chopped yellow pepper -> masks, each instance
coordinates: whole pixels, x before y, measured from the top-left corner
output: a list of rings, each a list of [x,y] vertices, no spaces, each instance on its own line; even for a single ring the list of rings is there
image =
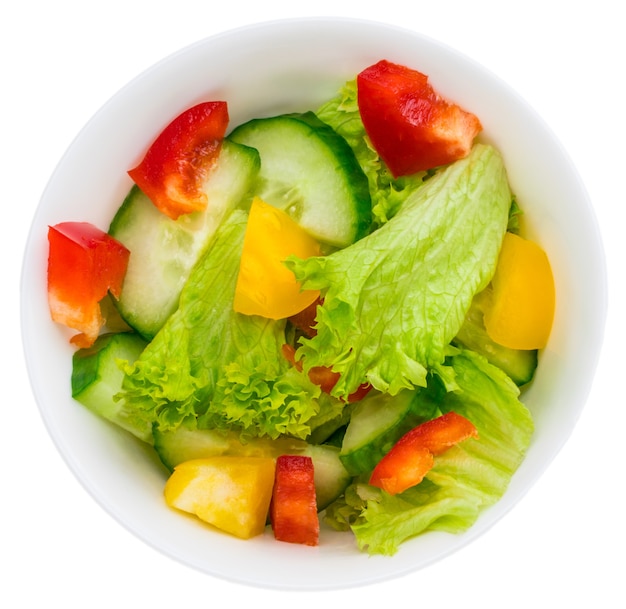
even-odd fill
[[[492,294],[484,314],[484,321],[486,330],[491,339],[495,342],[509,348],[529,350],[545,347],[551,331],[555,308],[555,288],[553,275],[549,260],[544,250],[535,243],[511,233],[507,233],[504,239],[496,271],[492,280]]]
[[[284,212],[264,202],[257,197],[252,202],[245,236],[234,300],[234,311],[249,315],[258,315],[272,319],[281,319],[289,317],[301,311],[317,299],[319,290],[302,290],[294,275],[282,262],[289,256],[293,255],[303,258],[320,255],[319,243]]]
[[[275,462],[274,458],[258,457],[240,457],[220,456],[188,461],[178,465],[166,483],[164,493],[166,502],[169,506],[195,515],[202,520],[226,532],[243,539],[248,539],[264,532],[270,505],[275,475]]]

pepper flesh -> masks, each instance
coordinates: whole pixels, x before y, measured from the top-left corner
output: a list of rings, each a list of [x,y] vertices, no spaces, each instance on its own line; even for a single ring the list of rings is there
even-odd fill
[[[224,101],[213,101],[198,104],[183,112],[167,125],[149,148],[140,164],[127,173],[159,210],[175,220],[181,215],[204,210],[208,204],[208,198],[202,187],[218,157],[229,120],[227,105]]]
[[[308,374],[310,381],[319,386],[322,391],[329,394],[340,378],[340,374],[333,371],[329,367],[321,366],[317,366],[309,369]],[[296,360],[296,350],[292,345],[284,344],[281,349],[284,358],[301,372],[303,369],[302,361]],[[362,399],[368,394],[372,387],[369,383],[363,383],[352,393],[348,397],[348,402],[350,403],[358,401]]]
[[[243,539],[247,539],[261,534],[265,528],[273,487],[275,466],[274,459],[267,457],[250,457],[218,456],[209,458],[189,460],[178,465],[166,483],[164,493],[166,502],[169,506],[195,515],[202,520],[226,532]]]
[[[428,82],[428,77],[420,72],[384,59],[361,72],[357,77],[357,90],[359,110],[366,131],[375,149],[395,177],[407,175],[445,165],[466,156],[471,149],[475,136],[483,129],[478,117],[439,95]]]
[[[234,311],[248,315],[258,315],[272,319],[281,319],[289,317],[306,308],[319,297],[319,290],[303,290],[293,274],[282,262],[292,254],[301,258],[319,255],[320,249],[316,240],[312,237],[284,212],[264,202],[258,196],[252,202],[246,230],[234,300]]]
[[[535,243],[512,233],[507,233],[504,239],[497,267],[491,283],[492,287],[484,314],[485,329],[493,341],[508,348],[527,350],[539,349],[546,346],[551,332],[555,307],[555,287],[550,263],[544,250]]]
[[[459,442],[472,438],[478,438],[478,433],[474,425],[466,418],[454,412],[449,412],[441,416],[426,422],[412,429],[399,439],[374,469],[370,477],[369,483],[382,489],[393,495],[400,493],[420,483],[434,464],[434,457],[444,452]]]
[[[275,480],[270,510],[270,517],[275,538],[280,541],[315,546],[319,544],[319,518],[317,512],[316,494],[314,480],[314,467],[311,457],[298,455],[280,455],[276,462]]]
[[[120,295],[130,255],[129,250],[114,238],[90,223],[82,222],[64,222],[49,227],[48,234],[49,247],[48,266],[48,302],[52,320],[80,332],[71,338],[72,343],[81,348],[89,347],[94,343],[105,321],[102,314],[100,302],[109,291],[116,299]]]

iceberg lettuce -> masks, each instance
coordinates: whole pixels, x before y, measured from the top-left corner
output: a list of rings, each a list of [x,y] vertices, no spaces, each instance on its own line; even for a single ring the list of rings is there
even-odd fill
[[[326,521],[336,529],[352,529],[360,549],[366,550],[371,554],[393,555],[403,541],[429,530],[438,530],[458,534],[473,525],[482,510],[497,502],[507,489],[511,478],[523,459],[531,440],[534,428],[531,414],[519,399],[519,388],[498,368],[488,363],[486,359],[472,351],[460,350],[450,358],[449,364],[455,371],[456,389],[447,393],[441,405],[442,412],[454,411],[471,420],[478,430],[479,438],[464,441],[435,458],[435,464],[422,483],[398,495],[393,496],[362,482],[355,483],[346,492],[344,498],[326,510]]]
[[[175,429],[182,424],[206,428],[239,430],[243,435],[276,437],[283,433],[304,439],[311,431],[311,422],[330,417],[333,413],[320,415],[319,388],[280,356],[282,346],[285,342],[285,322],[240,314],[233,311],[233,299],[247,217],[247,212],[237,210],[221,225],[212,244],[194,268],[181,294],[178,308],[136,361],[125,366],[126,375],[118,399],[124,399],[124,410],[129,419],[158,425],[161,430]],[[325,400],[322,406],[342,412],[343,403]]]
[[[473,351],[452,345],[476,294],[488,285],[495,270],[502,240],[516,209],[501,156],[491,145],[477,143],[468,157],[438,170],[395,181],[368,142],[357,110],[354,83],[348,83],[342,93],[317,112],[350,143],[371,184],[376,229],[358,242],[331,254],[302,260],[292,256],[285,262],[305,288],[320,290],[324,301],[318,309],[315,337],[300,339],[297,356],[303,363],[303,373],[281,356],[281,347],[291,339],[286,322],[238,314],[232,306],[248,213],[238,210],[225,219],[203,257],[197,262],[181,294],[178,308],[134,364],[126,364],[121,398],[126,417],[165,431],[181,427],[239,431],[241,436],[321,438],[346,421],[346,398],[365,382],[392,398],[405,391],[419,391],[430,375],[437,375],[446,387],[436,406],[442,413],[453,410],[471,420],[478,429],[479,438],[466,441],[436,457],[435,464],[422,483],[394,497],[356,477],[341,498],[326,509],[325,519],[333,528],[354,531],[359,548],[373,554],[393,555],[404,541],[428,530],[463,532],[475,522],[482,510],[500,500],[526,452],[533,433],[533,419],[519,398],[520,390],[504,372]],[[331,367],[340,376],[329,397],[310,381],[306,372],[316,366]]]
[[[512,197],[502,158],[495,148],[485,144],[476,144],[469,156],[442,169],[406,199],[394,217],[377,230],[354,244],[327,256],[302,260],[291,257],[286,263],[305,288],[320,290],[324,300],[316,319],[316,337],[302,340],[297,353],[306,370],[316,366],[328,366],[341,375],[333,390],[333,396],[346,397],[367,381],[376,389],[395,395],[401,390],[425,385],[428,370],[441,368],[451,341],[461,326],[475,294],[487,286],[495,270],[502,241],[507,228]]]

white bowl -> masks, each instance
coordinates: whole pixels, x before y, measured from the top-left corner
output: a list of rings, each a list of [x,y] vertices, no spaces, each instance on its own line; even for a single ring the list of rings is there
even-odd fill
[[[518,502],[554,458],[572,432],[588,395],[602,342],[606,304],[606,282],[603,249],[590,201],[572,164],[549,129],[515,92],[480,66],[446,46],[407,30],[377,23],[343,19],[310,18],[266,23],[223,33],[185,48],[137,77],[110,100],[81,131],[60,162],[45,191],[34,218],[24,258],[22,282],[22,328],[26,357],[34,394],[51,437],[79,481],[106,510],[132,533],[163,553],[211,575],[263,587],[290,589],[327,589],[368,584],[415,571],[454,552],[490,528]],[[70,397],[71,349],[66,331],[50,321],[46,296],[47,226],[65,220],[89,221],[105,229],[131,184],[125,172],[137,162],[156,133],[182,110],[201,100],[227,99],[233,126],[258,115],[313,109],[335,93],[343,82],[381,58],[408,65],[428,74],[437,90],[480,116],[486,137],[502,151],[513,189],[531,221],[531,231],[550,256],[556,281],[557,307],[552,335],[532,385],[523,398],[535,417],[536,432],[526,458],[501,501],[485,512],[466,534],[428,533],[405,543],[394,557],[368,556],[357,551],[352,535],[323,530],[319,547],[313,548],[275,542],[271,533],[245,542],[217,533],[173,512],[163,502],[164,475],[151,451],[91,414]]]

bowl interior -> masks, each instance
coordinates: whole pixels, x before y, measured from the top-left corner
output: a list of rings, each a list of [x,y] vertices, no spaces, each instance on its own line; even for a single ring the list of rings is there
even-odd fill
[[[601,344],[605,313],[605,274],[602,247],[591,205],[573,166],[548,128],[514,92],[486,70],[453,50],[413,32],[367,21],[319,19],[274,22],[244,28],[203,40],[158,63],[119,91],[85,126],[61,160],[44,193],[36,213],[25,252],[22,280],[22,329],[27,364],[36,400],[54,442],[81,483],[115,519],[153,547],[195,568],[220,577],[265,587],[317,589],[353,586],[388,579],[422,567],[458,549],[489,528],[519,500],[547,466],[570,435],[587,397]],[[531,233],[546,248],[554,270],[557,292],[557,309],[551,341],[542,356],[536,379],[523,398],[535,417],[536,432],[530,451],[502,500],[483,514],[474,527],[462,536],[430,533],[405,543],[393,558],[369,557],[357,551],[352,536],[324,530],[318,548],[276,543],[270,534],[244,542],[212,530],[167,509],[162,498],[165,475],[152,452],[94,416],[70,398],[71,352],[66,331],[50,321],[46,297],[47,225],[68,220],[89,221],[105,229],[131,184],[125,171],[136,164],[149,142],[179,112],[201,100],[222,99],[228,101],[232,127],[250,118],[282,112],[315,109],[361,69],[383,58],[408,65],[428,74],[436,89],[481,117],[485,137],[500,149],[507,165],[511,185],[527,215]]]

